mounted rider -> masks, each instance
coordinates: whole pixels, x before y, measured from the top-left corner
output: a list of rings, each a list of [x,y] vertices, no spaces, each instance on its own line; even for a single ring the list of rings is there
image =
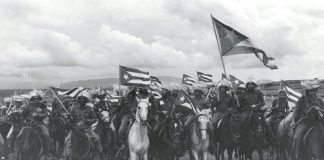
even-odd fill
[[[289,108],[287,95],[285,91],[284,90],[280,90],[278,94],[278,98],[274,99],[272,103],[271,112],[266,116],[271,118],[270,119],[269,122],[272,129],[274,130],[280,122],[288,113]]]
[[[72,124],[73,124],[79,129],[84,132],[88,139],[92,140],[93,144],[100,153],[102,153],[102,147],[100,143],[98,135],[93,131],[91,127],[93,123],[97,121],[96,115],[93,109],[89,106],[88,102],[90,102],[90,97],[91,99],[90,93],[86,91],[82,91],[77,97],[77,102],[72,108],[71,112],[72,120]]]
[[[44,103],[40,102],[42,101],[42,96],[40,92],[35,90],[29,93],[29,102],[23,111],[23,119],[25,119],[26,123],[36,127],[38,132],[39,130],[43,141],[44,154],[45,154],[46,159],[50,159],[51,157],[50,150],[51,146],[51,142],[48,129],[46,124],[45,123],[45,119],[49,117],[49,111],[47,107]],[[19,132],[18,136],[24,133],[24,131],[25,127]]]
[[[262,114],[261,108],[265,105],[263,93],[259,90],[257,88],[257,83],[256,79],[251,76],[252,77],[249,77],[246,83],[246,91],[240,94],[239,100],[241,115],[242,128],[245,129],[250,127],[250,121],[251,115],[253,112],[258,113],[256,112],[261,112]],[[265,117],[264,116],[264,121],[266,128],[266,139],[268,143],[272,143],[272,131],[270,128],[269,124],[265,121]]]
[[[231,82],[225,79],[221,81],[218,86],[218,97],[216,102],[215,105],[214,103],[216,110],[212,118],[212,122],[214,126],[217,126],[218,122],[227,115],[235,109],[235,102],[234,98],[227,92],[232,88]]]
[[[106,95],[105,91],[100,89],[100,91],[94,96],[99,100],[94,106],[94,110],[96,114],[98,119],[100,118],[100,115],[101,111],[105,110],[110,112],[111,113],[112,113],[112,109],[108,103],[106,101]]]
[[[149,92],[148,92],[147,88],[135,88],[131,87],[127,90],[129,90],[128,94],[124,97],[121,98],[120,106],[116,109],[115,113],[119,114],[116,116],[121,117],[121,124],[118,131],[118,148],[124,148],[126,143],[126,134],[127,130],[130,126],[131,122],[134,120],[136,113],[138,102],[140,99],[149,97],[150,108],[149,110],[148,119],[149,121],[153,119],[155,119],[149,116],[155,115],[156,109],[156,101],[155,101],[153,96],[150,96]]]
[[[298,101],[293,114],[293,118],[292,127],[294,131],[293,140],[293,153],[294,159],[299,160],[303,160],[302,153],[305,149],[304,145],[305,145],[304,141],[307,137],[307,135],[312,129],[321,125],[320,122],[317,117],[316,118],[314,114],[308,114],[314,109],[323,119],[324,109],[324,103],[321,99],[317,97],[317,92],[320,86],[319,81],[315,79],[316,80],[309,80],[300,82],[302,86],[304,91],[304,96],[300,97]],[[320,155],[316,155],[319,157],[312,157],[315,159],[320,157]]]
[[[15,138],[23,127],[23,115],[22,117],[23,109],[23,98],[19,96],[15,96],[13,97],[14,103],[14,105],[9,109],[7,113],[9,117],[9,121],[13,124],[12,125],[7,135],[8,142],[10,150],[10,152],[13,152],[15,140]]]

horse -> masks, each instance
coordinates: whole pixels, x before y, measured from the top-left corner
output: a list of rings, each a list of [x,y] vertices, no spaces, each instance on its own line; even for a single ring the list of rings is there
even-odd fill
[[[240,140],[241,135],[240,134],[240,114],[230,113],[219,121],[218,125],[217,125],[215,133],[217,133],[216,138],[217,136],[217,140],[216,140],[219,144],[218,148],[218,152],[219,153],[215,154],[217,160],[221,159],[225,160],[224,153],[225,149],[227,149],[228,159],[231,160],[234,158],[232,156],[235,149],[236,152],[235,157],[237,157],[237,151]]]
[[[56,153],[59,155],[63,152],[65,136],[66,136],[68,132],[67,123],[66,118],[67,120],[67,113],[63,112],[56,112],[50,116],[50,133],[54,147]]]
[[[37,130],[39,129],[35,126],[27,126],[29,127],[24,127],[18,135],[15,143],[13,156],[11,158],[15,160],[40,160],[45,159],[44,151],[43,146],[43,139],[42,137]]]
[[[150,143],[149,141],[147,125],[148,113],[149,102],[149,98],[144,98],[146,99],[139,99],[136,111],[135,120],[132,124],[129,131],[127,138],[128,141],[129,157],[130,160],[135,160],[138,158],[141,160],[147,160],[148,158],[148,151]]]
[[[72,137],[71,141],[72,155],[72,160],[86,160],[93,159],[95,160],[102,159],[102,158],[99,153],[99,152],[92,143],[90,139],[88,139],[88,138],[82,130],[75,126],[71,126],[72,128]]]
[[[100,113],[100,115],[95,131],[98,135],[103,148],[103,159],[107,160],[113,158],[114,148],[113,146],[117,143],[117,135],[116,130],[112,122],[112,120],[110,112],[107,110],[102,110]]]
[[[290,112],[286,117],[279,122],[278,127],[273,131],[274,135],[276,138],[275,145],[271,153],[270,154],[273,160],[274,156],[273,151],[276,151],[277,159],[280,160],[288,160],[288,156],[289,155],[292,153],[290,153],[291,149],[292,141],[290,134],[291,122],[292,124],[293,118],[293,112]],[[288,153],[288,155],[286,154]]]
[[[161,130],[159,133],[158,138],[159,142],[158,147],[160,152],[159,153],[159,159],[162,160],[179,160],[179,158],[185,154],[184,149],[183,151],[184,146],[183,142],[185,141],[184,127],[180,120],[176,118],[173,112],[172,113],[167,119],[165,125]]]
[[[253,160],[252,159],[252,155],[254,150],[257,150],[259,157],[260,160],[263,160],[263,151],[268,147],[265,142],[266,141],[267,127],[265,121],[265,117],[263,112],[261,111],[252,111],[250,119],[250,124],[248,128],[247,127],[247,131],[243,132],[244,134],[242,141],[242,145],[240,148],[240,152],[243,152],[245,155],[245,159]]]
[[[211,110],[209,109],[204,109],[201,111],[198,110],[198,112],[190,128],[191,150],[192,155],[195,160],[200,160],[198,159],[207,160],[208,151],[209,147],[209,140],[210,142],[209,134],[211,134],[212,133],[208,132],[210,122],[211,114]]]
[[[299,127],[307,127],[305,131],[302,132],[297,130],[297,128],[296,127],[294,141],[296,140],[296,134],[299,135],[303,134],[302,139],[299,145],[302,145],[297,149],[302,149],[298,151],[299,156],[293,158],[304,159],[323,160],[324,158],[324,146],[323,148],[324,140],[324,120],[323,116],[324,110],[320,108],[316,107],[312,107],[308,110],[307,114],[303,117],[297,122],[296,121],[296,126]],[[292,144],[295,145],[297,144],[295,143]],[[296,149],[295,146],[294,147],[293,145],[294,149]],[[293,151],[296,153],[296,150]]]

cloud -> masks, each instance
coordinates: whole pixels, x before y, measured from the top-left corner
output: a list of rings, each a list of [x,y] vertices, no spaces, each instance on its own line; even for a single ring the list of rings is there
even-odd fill
[[[0,2],[0,24],[2,28],[0,32],[0,67],[2,82],[11,81],[11,82],[52,83],[81,79],[100,78],[110,76],[117,76],[118,64],[149,70],[154,75],[180,75],[185,72],[192,73],[197,70],[203,70],[215,73],[221,71],[221,62],[210,17],[211,12],[218,19],[248,36],[270,56],[276,58],[279,71],[271,71],[264,67],[254,55],[241,55],[224,57],[225,63],[228,70],[243,77],[248,76],[243,72],[252,72],[261,78],[284,79],[299,79],[297,72],[312,70],[301,77],[319,76],[324,72],[318,69],[323,67],[324,55],[320,52],[324,49],[321,44],[324,40],[324,5],[321,0],[301,1],[288,0],[284,2],[277,0],[260,1],[256,0],[221,0],[217,1],[207,0],[196,1],[170,0],[144,0],[139,3],[129,0],[122,1],[114,0],[99,0],[95,2],[83,1],[70,1],[60,0],[56,1],[44,0],[42,2],[34,0],[18,1],[5,0]]]

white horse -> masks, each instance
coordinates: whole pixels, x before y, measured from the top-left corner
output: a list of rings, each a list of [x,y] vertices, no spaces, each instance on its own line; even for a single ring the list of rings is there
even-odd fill
[[[210,122],[211,114],[211,110],[209,109],[203,109],[202,111],[198,111],[197,117],[196,118],[192,125],[190,133],[191,139],[191,151],[195,160],[200,160],[198,159],[206,160],[208,160],[207,159],[209,144],[210,139],[208,133],[208,127]]]
[[[147,160],[148,158],[148,152],[149,144],[150,144],[148,135],[147,126],[147,119],[149,103],[148,99],[149,98],[145,99],[138,100],[138,104],[136,112],[136,118],[130,129],[128,136],[128,144],[130,156],[129,160],[135,160],[138,158],[141,160]]]

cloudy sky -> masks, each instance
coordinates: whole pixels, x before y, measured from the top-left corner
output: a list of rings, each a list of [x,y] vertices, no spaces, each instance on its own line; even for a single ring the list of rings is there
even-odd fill
[[[220,79],[222,70],[221,63],[210,17],[210,13],[218,19],[248,36],[270,56],[275,58],[279,69],[274,71],[264,67],[254,55],[241,55],[226,57],[224,59],[227,71],[245,81],[251,74],[258,79],[272,79],[270,80],[312,78],[317,77],[324,78],[324,44],[324,0],[318,0],[158,0],[42,0],[0,0],[0,88],[26,88],[44,86],[48,84],[57,85],[62,82],[74,80],[113,77],[118,77],[118,64],[149,71],[153,75],[166,75],[180,77],[185,73],[196,76],[196,71],[201,71],[213,74],[216,80]]]

